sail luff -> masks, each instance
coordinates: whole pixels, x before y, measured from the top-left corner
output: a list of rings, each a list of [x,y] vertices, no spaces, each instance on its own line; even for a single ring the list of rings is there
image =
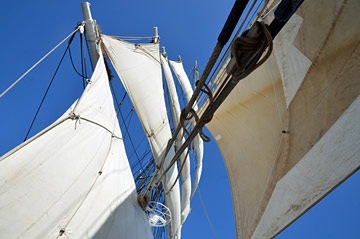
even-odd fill
[[[190,164],[190,160],[189,155],[184,151],[180,157],[180,161],[181,165],[184,165],[181,174],[182,183],[181,202],[181,224],[183,224],[190,212],[190,205],[191,187]],[[173,122],[175,127],[179,124],[181,111],[177,93],[174,81],[166,58],[161,54],[161,61],[164,73],[168,88],[170,98],[171,108],[170,106]],[[182,132],[177,135],[176,146],[178,149],[185,141]]]
[[[191,86],[190,82],[184,70],[182,62],[169,61],[170,64],[177,77],[178,80],[184,92],[187,101],[189,102],[193,94],[193,90]],[[193,197],[200,180],[202,171],[202,164],[204,147],[203,145],[203,141],[200,136],[201,135],[197,135],[194,139],[193,144],[197,154],[197,168],[196,175],[193,187],[192,189],[191,198]],[[193,107],[194,111],[197,112],[198,108],[196,101]],[[191,123],[193,127],[197,124],[193,118],[192,118]]]

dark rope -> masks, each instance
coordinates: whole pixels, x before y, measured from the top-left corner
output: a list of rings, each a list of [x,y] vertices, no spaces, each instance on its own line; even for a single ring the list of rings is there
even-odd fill
[[[69,40],[68,42],[68,46],[67,46],[55,71],[44,95],[38,108],[30,126],[24,139],[24,143],[26,141],[28,137],[34,123],[41,108],[44,101],[56,75],[65,56],[67,52],[70,47],[70,43],[71,44],[73,39],[74,39],[75,34],[73,34]]]
[[[84,69],[86,78],[88,78],[86,64],[85,51],[83,42],[83,38],[82,35],[84,34],[81,34],[81,45],[82,53],[82,57],[84,64]]]
[[[72,66],[75,71],[79,76],[84,78],[84,76],[80,73],[79,72],[76,68],[73,61],[71,50],[71,48],[69,48],[69,55]]]
[[[82,73],[83,87],[85,90],[85,80],[86,76],[84,76],[84,63],[82,59],[83,59],[83,34],[80,34],[80,55],[81,65]]]
[[[112,81],[110,81],[110,87],[113,95],[115,99],[116,105],[117,103],[118,108],[121,118],[123,121],[124,123],[125,121],[123,115],[121,111],[120,106],[117,99],[114,89],[112,85]],[[124,124],[125,128],[128,135],[129,135],[129,139],[132,147],[138,160],[140,161],[140,159],[135,149],[135,148],[134,144],[130,135],[127,127],[125,123]],[[142,164],[140,163],[141,164],[141,168],[143,168]],[[125,96],[122,98],[125,98],[126,94]],[[123,138],[125,138],[124,136]]]

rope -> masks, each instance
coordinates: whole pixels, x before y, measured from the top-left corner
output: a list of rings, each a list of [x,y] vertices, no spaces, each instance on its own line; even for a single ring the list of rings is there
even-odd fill
[[[96,125],[101,127],[107,131],[112,135],[112,137],[122,140],[123,138],[120,137],[116,135],[110,130],[104,126],[94,121],[84,118],[80,117],[80,115],[75,115],[77,114],[73,113],[70,115],[70,119],[75,120],[83,120]]]
[[[162,172],[158,179],[154,179],[155,183],[159,182],[172,166],[180,155],[201,130],[205,124],[207,122],[211,119],[214,113],[230,93],[239,81],[248,75],[263,63],[270,56],[272,49],[272,39],[264,23],[258,23],[262,30],[263,30],[259,37],[254,39],[245,37],[247,33],[243,33],[243,35],[240,39],[234,50],[234,54],[237,59],[236,62],[238,67],[235,67],[234,73],[231,78],[229,74],[228,76],[229,80],[224,87],[224,89],[216,95],[204,112],[196,125],[191,132],[187,139],[176,153],[166,169],[162,171]],[[163,165],[165,157],[169,151],[172,144],[174,143],[176,135],[177,135],[183,127],[179,124],[173,136],[169,141],[163,158],[160,167],[160,169]],[[181,113],[182,117],[186,117],[190,110],[186,111],[189,106],[192,106],[189,101],[189,105]],[[263,52],[266,50],[267,46],[269,46],[268,50],[264,57],[261,58]],[[238,52],[238,50],[244,50],[245,54],[243,55]],[[148,190],[152,190],[152,185],[149,185]],[[153,176],[157,176],[158,169]],[[197,87],[199,93],[201,88]],[[242,56],[245,60],[240,60]],[[192,98],[193,100],[194,94]]]
[[[88,190],[79,204],[73,213],[68,220],[64,227],[60,229],[58,236],[55,238],[58,238],[64,234],[65,232],[66,227],[68,226],[77,213],[84,203],[90,193],[94,187],[98,179],[102,174],[103,169],[108,158],[112,147],[113,139],[112,137],[110,140],[110,145],[107,152],[102,164],[93,182]]]
[[[84,77],[81,73],[80,74],[78,70],[77,70],[73,61],[71,50],[71,48],[69,48],[69,55],[72,66],[75,71],[80,77]]]
[[[180,176],[183,169],[183,167],[185,164],[187,158],[188,158],[187,156],[189,155],[190,147],[188,147],[187,153],[185,155],[184,160],[181,165],[180,169],[176,178],[174,181],[174,182],[170,188],[171,189],[169,189],[164,193],[167,194],[173,189],[173,188],[176,184],[178,179],[179,179]]]
[[[84,35],[80,34],[80,59],[81,63],[82,77],[83,87],[85,90],[85,78],[87,78],[84,74],[84,68],[83,53],[83,36]]]
[[[110,36],[116,38],[131,39],[141,39],[139,40],[144,39],[152,39],[152,37],[139,37],[125,36]]]
[[[125,120],[121,111],[120,106],[117,99],[113,86],[111,80],[110,82],[110,87],[113,95],[115,99],[115,101],[118,107],[118,111],[120,115],[122,120],[123,120],[126,131],[126,132],[129,136],[129,139],[132,147],[139,162],[140,160],[140,159],[136,151],[134,144],[130,135],[127,127],[125,123]],[[122,100],[122,102],[125,97],[126,95],[125,93]],[[141,168],[143,168],[143,166],[140,161]]]
[[[204,204],[200,190],[199,185],[198,186],[198,191],[201,203],[204,210],[205,214],[210,226],[215,237],[216,238],[218,238],[213,227],[208,214]]]
[[[82,60],[84,65],[85,77],[88,78],[86,65],[85,52],[83,45],[84,45],[83,40],[82,34],[80,35],[81,41],[81,46],[82,56]]]
[[[79,27],[78,27],[63,40],[51,50],[43,57],[28,70],[19,78],[11,85],[2,93],[1,92],[0,98],[11,89],[24,77],[33,69],[49,55],[63,43],[76,32],[78,31]]]
[[[64,53],[63,54],[61,59],[54,73],[50,82],[42,99],[40,104],[32,121],[30,126],[24,139],[24,141],[26,141],[29,134],[35,121],[40,110],[44,101],[56,75],[59,69],[66,54],[75,35],[71,35],[73,36],[69,39],[68,45]]]

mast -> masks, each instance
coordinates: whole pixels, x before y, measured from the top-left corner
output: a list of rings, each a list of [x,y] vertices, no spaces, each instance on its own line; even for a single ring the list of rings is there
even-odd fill
[[[90,3],[88,2],[82,2],[81,5],[85,25],[86,33],[87,38],[89,45],[92,61],[91,61],[94,68],[99,58],[100,54],[99,39],[100,41],[99,33],[96,22],[96,20],[93,20],[92,17],[90,9]]]

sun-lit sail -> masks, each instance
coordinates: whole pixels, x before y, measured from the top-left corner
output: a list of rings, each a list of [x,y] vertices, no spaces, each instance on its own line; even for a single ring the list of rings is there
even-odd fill
[[[180,157],[180,162],[183,167],[181,174],[182,176],[181,208],[181,224],[183,224],[190,212],[190,205],[191,187],[190,164],[190,160],[189,155],[184,152]],[[173,77],[172,76],[170,68],[166,58],[161,54],[161,61],[168,88],[171,107],[170,107],[172,115],[173,122],[175,127],[179,124],[180,120],[180,112],[181,114],[180,106]],[[182,136],[182,131],[177,135],[176,146],[178,148],[186,141]]]
[[[149,141],[156,163],[160,164],[168,142],[171,137],[171,132],[166,110],[163,86],[159,47],[159,43],[141,44],[136,44],[130,43],[114,38],[103,35],[102,38],[106,51],[130,98],[138,115]],[[172,215],[171,226],[172,236],[176,235],[180,238],[181,213],[179,184],[177,179],[178,171],[177,166],[173,165],[165,177],[163,181],[165,193],[165,204],[170,208]],[[171,149],[165,160],[164,169],[168,166],[170,161],[174,155],[174,148]]]
[[[193,92],[190,82],[184,70],[182,62],[169,61],[170,64],[173,70],[176,75],[179,82],[184,92],[187,101],[189,102],[192,96]],[[203,145],[203,141],[200,136],[201,135],[197,135],[194,139],[193,144],[197,154],[197,168],[196,175],[193,188],[192,191],[191,198],[192,198],[195,192],[200,180],[202,171],[202,164],[204,147]],[[195,111],[195,113],[198,109],[196,102],[193,107]],[[194,127],[196,123],[194,119],[191,122]]]
[[[53,124],[0,158],[0,233],[2,238],[114,238],[153,238],[147,217],[137,202],[134,180],[128,162],[117,117],[114,109],[112,96],[108,84],[108,78],[102,56],[98,61],[93,75],[81,98],[74,103],[68,111]]]
[[[222,153],[227,169],[231,185],[237,233],[237,238],[269,238],[273,237],[301,215],[357,169],[360,165],[358,145],[359,139],[359,128],[356,124],[359,112],[358,98],[360,91],[359,70],[360,62],[358,61],[360,32],[358,28],[347,28],[349,22],[360,25],[359,18],[355,17],[360,8],[359,1],[334,1],[330,2],[320,1],[305,1],[275,39],[273,54],[264,64],[237,85],[215,114],[213,119],[207,126],[214,137]],[[224,68],[218,75],[217,79],[221,82],[226,76]],[[267,20],[272,21],[271,13]],[[346,144],[347,140],[354,142]],[[337,151],[333,152],[331,146]]]

